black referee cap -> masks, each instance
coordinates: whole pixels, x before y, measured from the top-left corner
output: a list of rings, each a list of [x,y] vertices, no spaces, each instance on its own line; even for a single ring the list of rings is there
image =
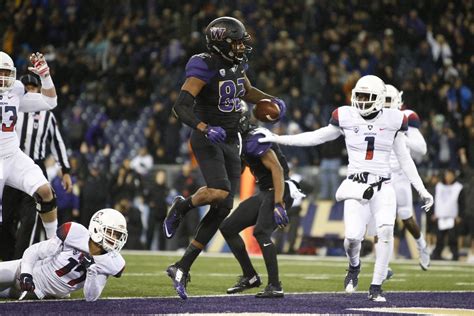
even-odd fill
[[[23,75],[20,79],[20,80],[25,86],[28,85],[32,85],[38,87],[40,87],[40,83],[38,79],[34,76],[30,74],[26,74],[28,75]]]

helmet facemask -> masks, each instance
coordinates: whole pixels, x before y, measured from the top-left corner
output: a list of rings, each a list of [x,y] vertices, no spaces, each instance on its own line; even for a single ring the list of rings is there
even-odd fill
[[[359,111],[362,116],[367,116],[371,114],[380,110],[383,100],[380,95],[374,93],[362,92],[353,91],[351,100],[352,106],[356,107]]]
[[[14,67],[9,67],[5,65],[0,65],[0,93],[3,93],[12,89],[16,79],[16,68]]]
[[[122,229],[115,227],[106,226],[102,226],[102,236],[103,236],[102,240],[101,245],[107,252],[114,251],[118,252],[122,249],[125,244],[127,240],[128,234],[126,229]]]

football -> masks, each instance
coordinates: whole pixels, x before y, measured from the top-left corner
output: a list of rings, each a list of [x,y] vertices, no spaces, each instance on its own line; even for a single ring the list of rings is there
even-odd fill
[[[276,122],[278,119],[280,114],[280,110],[277,104],[276,104],[269,99],[262,99],[255,104],[253,111],[255,118],[262,122]]]

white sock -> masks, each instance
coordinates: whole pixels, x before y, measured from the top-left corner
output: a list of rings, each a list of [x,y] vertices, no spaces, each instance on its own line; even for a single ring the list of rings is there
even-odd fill
[[[357,267],[360,263],[360,259],[361,241],[350,239],[352,240],[347,239],[344,239],[344,246],[346,253],[347,256],[349,260],[349,264],[353,267]]]
[[[422,233],[420,233],[420,235],[419,239],[416,239],[416,244],[417,242],[418,249],[424,249],[426,246],[426,242]]]
[[[376,257],[374,268],[374,272],[373,277],[371,284],[377,285],[381,285],[385,279],[387,275],[388,268],[392,252],[393,252],[393,238],[388,241],[383,241],[379,240],[375,245]]]
[[[43,222],[43,225],[45,229],[46,233],[46,238],[49,239],[55,236],[58,227],[58,223],[57,219],[51,222]]]

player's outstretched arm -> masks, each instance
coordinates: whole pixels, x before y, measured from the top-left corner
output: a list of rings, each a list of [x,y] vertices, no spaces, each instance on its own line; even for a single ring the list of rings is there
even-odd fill
[[[259,142],[274,142],[280,144],[291,146],[299,146],[301,147],[316,146],[335,139],[342,135],[341,129],[331,124],[327,126],[319,129],[312,132],[308,132],[292,135],[278,135],[267,133],[264,138],[259,139]]]
[[[394,151],[399,161],[401,167],[404,172],[425,203],[422,207],[425,211],[429,211],[429,210],[433,204],[433,197],[426,189],[419,175],[414,162],[413,161],[407,148],[405,140],[406,136],[398,132],[394,142]]]
[[[107,280],[107,276],[103,274],[98,273],[94,267],[92,267],[87,269],[87,275],[83,290],[85,299],[89,302],[92,301],[96,301],[100,296],[106,284]]]
[[[57,105],[57,96],[55,87],[51,76],[49,67],[42,53],[32,53],[30,57],[30,61],[34,67],[28,67],[29,70],[40,77],[42,88],[40,93],[26,93],[21,99],[19,109],[22,112],[31,112],[54,109]]]
[[[406,143],[411,153],[413,153],[418,156],[424,156],[427,152],[427,145],[423,136],[418,128],[412,127],[408,127]]]

